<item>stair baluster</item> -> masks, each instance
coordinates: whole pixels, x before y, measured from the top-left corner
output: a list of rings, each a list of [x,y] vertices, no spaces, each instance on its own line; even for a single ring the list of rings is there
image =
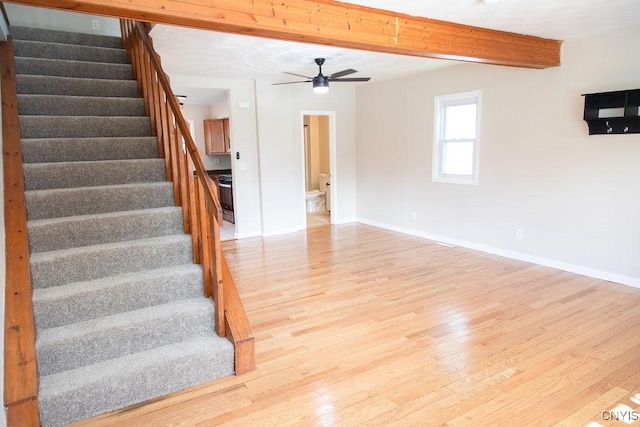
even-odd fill
[[[161,154],[165,159],[167,177],[173,181],[176,206],[183,206],[185,233],[192,233],[194,262],[203,264],[205,295],[213,297],[216,305],[216,331],[221,336],[227,336],[234,344],[236,352],[235,368],[237,375],[255,368],[254,338],[228,266],[221,248],[219,227],[222,220],[222,210],[212,182],[206,172],[200,155],[169,83],[169,79],[162,69],[159,57],[155,51],[147,27],[143,23],[129,20],[120,20],[124,44],[134,65],[134,74],[141,86],[150,115],[153,129],[157,132]],[[185,149],[181,148],[183,140]]]

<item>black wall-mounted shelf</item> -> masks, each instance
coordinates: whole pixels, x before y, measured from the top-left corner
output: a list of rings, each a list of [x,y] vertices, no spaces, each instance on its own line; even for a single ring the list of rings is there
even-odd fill
[[[638,115],[640,103],[640,89],[587,94],[582,94],[585,98],[584,115],[584,119],[588,125],[590,135],[597,134],[623,134],[640,133],[640,116]]]

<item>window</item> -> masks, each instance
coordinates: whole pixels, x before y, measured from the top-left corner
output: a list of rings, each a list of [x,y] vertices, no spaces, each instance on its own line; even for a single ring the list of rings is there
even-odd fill
[[[478,185],[478,138],[479,128],[481,91],[476,91],[435,97],[435,124],[432,181],[441,182]]]

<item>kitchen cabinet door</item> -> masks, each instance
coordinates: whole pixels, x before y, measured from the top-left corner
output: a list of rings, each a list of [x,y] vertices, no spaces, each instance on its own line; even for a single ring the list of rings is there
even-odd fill
[[[225,133],[225,128],[224,121],[220,119],[210,119],[208,120],[204,120],[205,148],[206,155],[226,154],[228,153],[227,148],[227,139]]]

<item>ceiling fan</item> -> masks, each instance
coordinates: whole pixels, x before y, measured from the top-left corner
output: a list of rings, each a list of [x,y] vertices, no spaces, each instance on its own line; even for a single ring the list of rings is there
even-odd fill
[[[315,61],[319,68],[319,72],[317,76],[313,77],[309,77],[294,73],[286,72],[284,73],[304,78],[307,80],[281,83],[276,83],[273,85],[280,85],[312,82],[314,92],[319,93],[326,93],[329,89],[329,82],[362,82],[369,81],[371,77],[351,78],[341,78],[343,77],[357,72],[356,70],[348,69],[331,74],[326,76],[322,74],[322,66],[325,62],[325,58],[316,58]]]

